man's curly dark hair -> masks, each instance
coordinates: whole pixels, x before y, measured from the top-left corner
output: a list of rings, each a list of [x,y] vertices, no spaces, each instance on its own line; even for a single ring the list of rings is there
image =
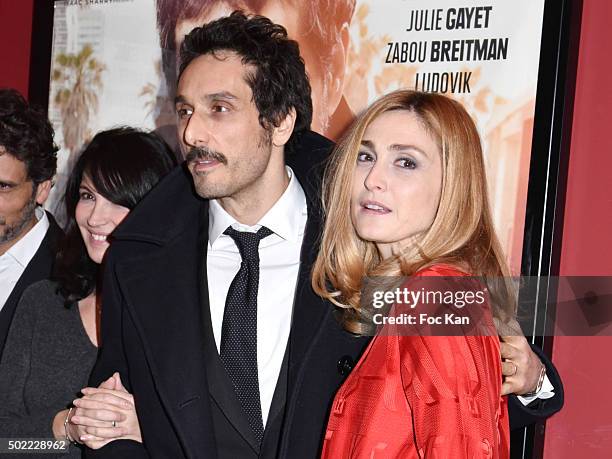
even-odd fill
[[[33,181],[36,186],[45,181],[52,179],[56,172],[57,162],[57,153],[58,149],[53,140],[54,131],[47,117],[41,112],[31,107],[20,93],[14,89],[2,88],[0,92],[0,144],[8,154],[25,163],[28,179]]]
[[[252,66],[255,71],[247,75],[246,80],[252,91],[254,102],[259,112],[259,121],[263,128],[267,130],[278,125],[294,107],[297,114],[293,133],[288,143],[289,147],[303,131],[310,129],[312,114],[311,88],[306,72],[304,62],[300,56],[298,43],[288,38],[286,29],[262,16],[248,16],[239,11],[235,11],[230,16],[221,18],[194,29],[187,35],[181,47],[179,77],[188,65],[197,57],[222,51],[235,52],[241,59],[243,64]]]

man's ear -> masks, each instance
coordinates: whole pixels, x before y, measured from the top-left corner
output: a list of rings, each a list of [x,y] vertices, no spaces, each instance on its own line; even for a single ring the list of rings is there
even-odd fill
[[[285,145],[291,136],[295,125],[296,117],[296,113],[295,108],[292,107],[287,115],[281,121],[278,126],[274,127],[272,133],[272,144],[277,147],[281,147]]]
[[[52,186],[52,182],[50,179],[35,185],[37,186],[36,193],[36,202],[40,205],[44,205],[49,195]]]

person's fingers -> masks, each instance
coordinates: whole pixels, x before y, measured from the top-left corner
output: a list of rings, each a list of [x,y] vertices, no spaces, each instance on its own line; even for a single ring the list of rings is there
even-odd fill
[[[121,426],[117,425],[116,428],[110,425],[107,427],[87,427],[86,430],[87,434],[92,435],[105,439],[113,439],[125,435],[124,430]]]
[[[112,390],[101,388],[84,388],[80,391],[86,395],[101,394],[110,394],[121,398],[125,400],[131,404],[133,404],[133,397],[130,393],[119,390]]]
[[[105,401],[93,399],[92,397],[84,397],[73,400],[73,405],[79,408],[90,409],[95,409],[112,410],[114,409],[119,410],[128,408],[130,406],[123,404],[120,406]]]
[[[133,405],[132,401],[122,396],[117,395],[116,391],[113,393],[102,392],[90,393],[86,394],[80,399],[85,400],[94,401],[104,403],[115,406],[122,409],[130,409]]]
[[[518,350],[512,345],[501,341],[500,346],[500,351],[501,357],[502,359],[515,360],[518,356]]]
[[[123,392],[128,393],[127,389],[123,386],[120,375],[117,371],[113,376],[114,376],[115,380],[115,389]]]
[[[74,427],[73,433],[71,434],[72,438],[75,438],[80,439],[81,436],[86,433],[85,430],[86,427],[81,425],[72,423],[70,420],[70,424]]]
[[[85,430],[83,430],[83,432],[79,437],[80,440],[85,441],[107,441],[107,440],[102,438],[91,435],[85,432]]]
[[[82,407],[79,411],[75,413],[76,419],[88,418],[96,420],[111,422],[113,421],[118,422],[124,421],[127,417],[126,413],[116,410],[112,410],[101,408],[92,408]],[[73,423],[78,424],[76,421]]]
[[[107,416],[103,416],[103,419],[99,418],[95,418],[87,416],[72,416],[71,422],[76,425],[87,427],[108,427],[109,423],[125,421],[127,417],[121,413],[115,412],[108,412],[112,413]]]
[[[106,380],[102,382],[99,386],[99,388],[114,390],[116,386],[115,380],[113,376],[111,376]]]
[[[108,439],[95,436],[87,433],[83,433],[79,438],[79,440],[89,447],[93,449],[97,449],[103,446],[113,440],[113,438]]]
[[[514,362],[510,361],[506,361],[502,362],[502,375],[507,377],[514,376],[515,376],[518,370],[518,367]]]
[[[502,384],[501,395],[503,396],[508,395],[514,393],[513,386],[511,382],[508,382],[507,378]]]
[[[81,415],[76,417],[81,420],[79,423],[86,422],[82,420],[86,418],[93,420],[103,421],[107,424],[113,422],[119,422],[127,420],[127,416],[123,413],[115,411],[103,410],[83,410]],[[76,420],[74,424],[77,424]]]

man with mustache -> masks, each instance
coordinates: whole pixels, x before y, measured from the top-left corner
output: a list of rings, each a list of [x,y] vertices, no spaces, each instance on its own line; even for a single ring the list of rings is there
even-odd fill
[[[61,232],[53,217],[42,209],[51,188],[51,181],[56,171],[57,149],[53,141],[53,130],[46,116],[30,107],[23,97],[14,89],[0,89],[0,357],[21,294],[31,284],[50,276],[53,257],[53,248]]]
[[[176,101],[178,132],[188,171],[177,169],[153,190],[118,228],[108,254],[103,296],[102,350],[90,382],[97,386],[117,370],[135,399],[144,444],[115,440],[96,452],[102,457],[214,457],[231,458],[316,457],[332,396],[367,342],[345,333],[333,318],[333,309],[314,294],[310,282],[310,267],[315,258],[321,224],[317,165],[325,159],[332,142],[310,131],[312,112],[310,87],[296,41],[288,39],[285,29],[265,18],[236,13],[191,31],[182,46]]]
[[[310,131],[312,108],[310,87],[296,41],[289,40],[285,29],[265,18],[235,13],[190,31],[182,45],[175,107],[178,118],[178,133],[187,168],[173,171],[126,219],[116,231],[107,259],[103,297],[102,350],[90,382],[96,386],[118,371],[135,400],[143,444],[116,439],[88,457],[317,458],[333,396],[368,341],[345,333],[334,318],[333,308],[313,293],[309,271],[316,255],[321,224],[319,170],[332,145],[328,140]]]

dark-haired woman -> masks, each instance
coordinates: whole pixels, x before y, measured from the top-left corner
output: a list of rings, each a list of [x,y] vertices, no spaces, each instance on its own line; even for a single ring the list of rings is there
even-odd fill
[[[97,409],[86,412],[92,419],[73,419],[72,402],[86,384],[97,355],[98,339],[97,314],[100,310],[98,286],[98,272],[113,231],[137,204],[175,164],[174,155],[165,143],[155,135],[124,127],[98,133],[80,156],[70,177],[65,196],[68,219],[65,238],[57,255],[53,281],[42,281],[32,285],[23,294],[13,320],[0,366],[0,437],[32,437],[66,439],[79,442],[85,431],[79,423],[111,426],[116,437],[126,434],[138,435],[132,396],[123,390],[118,375],[104,383],[109,392],[105,401],[99,400]],[[80,457],[79,448],[71,448],[70,456]]]

